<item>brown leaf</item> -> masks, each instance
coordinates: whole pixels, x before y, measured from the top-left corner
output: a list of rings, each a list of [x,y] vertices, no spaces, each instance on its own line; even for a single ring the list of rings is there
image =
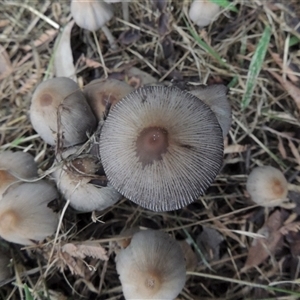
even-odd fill
[[[7,52],[4,47],[0,45],[0,79],[5,77],[10,73],[11,73],[13,69],[11,63],[9,56]]]
[[[274,255],[276,252],[276,250],[280,248],[283,240],[283,235],[279,230],[282,226],[284,222],[285,216],[282,210],[277,210],[271,214],[268,219],[264,225],[257,233],[263,235],[263,238],[258,238],[254,239],[250,248],[247,259],[245,265],[241,271],[244,272],[250,268],[255,267],[259,265],[265,261],[270,255]]]
[[[169,24],[169,15],[166,13],[162,13],[159,18],[158,21],[158,32],[160,36],[164,36],[165,35],[170,31]]]
[[[135,29],[128,29],[120,34],[119,38],[119,42],[124,45],[128,45],[132,44],[136,42],[140,39],[141,36],[139,31]]]
[[[82,259],[83,259],[87,256],[100,259],[101,260],[107,261],[108,260],[108,256],[106,255],[106,251],[101,245],[97,243],[93,243],[92,241],[86,241],[88,242],[83,242],[79,244],[68,243],[62,246],[62,252],[66,252],[67,253],[73,257],[78,257]]]
[[[294,100],[298,108],[299,110],[300,108],[300,89],[290,82],[284,79],[276,73],[270,70],[267,71],[275,78],[279,81],[282,86]]]
[[[286,235],[286,239],[290,247],[290,250],[293,256],[295,256],[295,257],[300,255],[300,234],[299,230],[298,232],[291,231]]]
[[[299,152],[297,148],[292,141],[292,140],[289,139],[288,142],[290,149],[298,164],[299,166],[300,164],[300,156]]]

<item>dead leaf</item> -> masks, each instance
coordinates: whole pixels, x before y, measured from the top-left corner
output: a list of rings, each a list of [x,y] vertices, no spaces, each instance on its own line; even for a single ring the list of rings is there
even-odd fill
[[[267,71],[275,78],[279,81],[282,86],[294,100],[298,108],[299,110],[300,108],[300,89],[290,82],[284,79],[276,73],[270,70]]]
[[[296,257],[300,255],[300,234],[299,230],[298,232],[291,231],[286,235],[286,239],[290,247],[291,254]]]
[[[68,243],[62,246],[62,252],[66,252],[67,253],[73,257],[77,257],[83,259],[88,256],[91,257],[106,261],[108,260],[108,256],[106,255],[106,251],[101,245],[97,243],[93,243],[92,241],[85,241],[87,242],[77,243],[79,244]]]
[[[43,34],[41,34],[39,38],[33,42],[33,46],[27,45],[21,48],[27,52],[32,50],[32,47],[36,47],[35,48],[40,46],[47,42],[51,42],[54,38],[57,35],[58,31],[57,29],[48,29],[50,30],[46,30]]]
[[[299,151],[292,141],[292,140],[289,139],[288,141],[290,149],[298,164],[300,167],[300,156]]]
[[[28,93],[36,84],[40,79],[40,76],[37,74],[32,74],[22,85],[17,91],[17,93],[23,95]]]
[[[0,79],[5,77],[12,72],[13,69],[11,63],[9,56],[7,52],[4,47],[0,45]]]
[[[162,45],[164,56],[165,59],[167,59],[171,57],[174,53],[174,47],[172,39],[171,40],[170,36],[166,36],[161,43]]]
[[[158,32],[160,36],[164,36],[170,31],[169,24],[169,18],[170,18],[169,14],[165,13],[161,13],[161,14],[158,20]]]
[[[265,238],[258,238],[254,239],[250,248],[247,259],[245,265],[241,271],[244,272],[250,268],[255,267],[259,265],[265,261],[270,255],[274,255],[281,246],[283,239],[283,235],[279,230],[282,226],[286,217],[283,210],[277,210],[271,214],[266,222],[263,226],[257,233],[263,235]]]
[[[283,144],[282,139],[280,136],[276,136],[278,137],[278,149],[282,157],[282,158],[286,159],[287,158],[287,154]]]
[[[136,42],[140,39],[141,36],[139,31],[135,29],[129,29],[121,33],[118,39],[121,44],[124,45],[128,45],[132,44]]]
[[[3,20],[0,20],[0,28],[3,27],[7,26],[7,25],[11,22],[7,19]]]
[[[76,82],[76,72],[75,67],[73,61],[73,57],[71,47],[71,31],[74,24],[74,20],[70,22],[64,27],[62,34],[58,36],[55,47],[54,59],[55,73],[57,77],[67,77],[72,79]]]
[[[219,251],[220,253],[220,245],[224,238],[218,231],[212,228],[207,227],[203,226],[203,230],[198,236],[196,240],[196,242],[198,246],[203,254],[206,260],[210,261],[214,261],[219,260],[220,256]]]
[[[224,149],[224,154],[228,154],[237,153],[245,152],[247,150],[248,146],[246,145],[235,144],[233,145],[227,145]]]
[[[195,253],[192,249],[190,245],[184,240],[178,242],[181,248],[184,255],[185,260],[186,264],[186,270],[189,271],[193,271],[196,269],[198,262],[197,257]]]

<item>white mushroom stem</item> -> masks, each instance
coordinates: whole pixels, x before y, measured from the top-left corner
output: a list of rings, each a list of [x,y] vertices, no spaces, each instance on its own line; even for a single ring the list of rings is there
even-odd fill
[[[117,50],[118,48],[118,46],[114,37],[109,29],[106,25],[102,26],[101,28],[107,39],[110,45],[110,46],[113,50]]]

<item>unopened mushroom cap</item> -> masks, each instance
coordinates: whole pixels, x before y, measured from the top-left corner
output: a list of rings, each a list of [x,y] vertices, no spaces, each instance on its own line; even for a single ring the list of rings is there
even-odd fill
[[[248,177],[246,185],[247,190],[251,197],[254,202],[260,205],[265,206],[275,206],[280,204],[280,202],[284,202],[286,199],[288,191],[288,184],[286,179],[282,172],[278,169],[270,166],[263,166],[261,167],[257,167],[252,170]]]
[[[90,154],[76,154],[79,147],[72,147],[63,152],[62,155],[64,159],[57,168],[53,174],[53,176],[58,188],[67,200],[70,200],[70,206],[79,211],[86,212],[90,212],[96,210],[103,210],[115,204],[122,196],[118,191],[107,182],[107,179],[103,171],[101,173],[102,166],[98,159],[94,156]]]
[[[57,142],[58,131],[64,147],[70,146],[85,142],[87,139],[87,133],[96,128],[96,119],[91,110],[83,94],[76,83],[71,79],[64,77],[58,77],[47,80],[39,84],[33,95],[30,110],[30,118],[33,127],[45,142],[51,145],[55,145]]]
[[[8,189],[7,189],[0,202],[0,236],[7,241],[19,244],[26,245],[33,244],[33,241],[39,241],[44,239],[55,232],[57,226],[58,220],[57,214],[52,211],[48,206],[51,201],[57,199],[58,195],[55,187],[46,181],[41,180],[34,183],[23,183],[16,186],[12,186]]]
[[[223,138],[225,138],[230,130],[232,118],[231,113],[231,106],[228,100],[227,96],[228,88],[221,84],[216,84],[205,87],[199,87],[189,92],[194,95],[200,99],[208,105],[215,114],[222,129],[223,134]]]
[[[146,208],[156,211],[168,211],[181,208],[197,199],[209,186],[218,174],[223,158],[223,142],[222,131],[214,114],[208,106],[193,95],[175,88],[170,88],[158,86],[141,88],[131,93],[120,101],[110,113],[102,129],[100,140],[100,156],[106,175],[113,186],[121,193],[134,202]]]
[[[133,89],[131,86],[124,82],[117,80],[113,79],[109,79],[101,80],[103,79],[94,80],[87,85],[85,87],[83,91],[89,104],[91,107],[98,120],[102,120],[108,113],[110,109],[112,109],[117,102],[130,93]]]
[[[34,160],[33,156],[28,153],[23,152],[19,151],[15,152],[9,151],[5,151],[0,153],[0,198],[9,185],[17,181],[22,181],[22,179],[26,180],[31,179],[37,177],[37,165]]]
[[[111,5],[107,3],[100,0],[71,0],[71,13],[77,25],[82,28],[91,31],[96,31],[102,27],[112,18],[113,14],[113,9]]]
[[[186,273],[184,256],[178,242],[163,232],[152,230],[147,230],[138,232],[134,234],[128,247],[120,251],[116,258],[116,265],[125,298],[126,299],[174,299],[180,292],[184,286],[186,277]]]
[[[220,6],[213,2],[209,0],[194,0],[191,5],[190,7],[189,14],[190,19],[199,26],[203,27],[208,25],[216,19],[218,14],[220,11]]]

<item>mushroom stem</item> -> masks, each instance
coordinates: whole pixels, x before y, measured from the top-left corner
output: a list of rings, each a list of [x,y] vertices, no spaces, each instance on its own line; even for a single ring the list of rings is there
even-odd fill
[[[107,39],[110,45],[110,46],[113,50],[117,50],[118,48],[118,44],[117,46],[116,41],[114,37],[109,29],[106,25],[102,26],[101,28]]]
[[[102,53],[97,37],[95,31],[93,31],[93,35],[96,45],[97,49],[100,59],[103,69],[105,78],[109,77],[108,76],[107,68],[106,67]]]
[[[123,18],[126,22],[129,22],[129,6],[127,1],[122,1]]]

